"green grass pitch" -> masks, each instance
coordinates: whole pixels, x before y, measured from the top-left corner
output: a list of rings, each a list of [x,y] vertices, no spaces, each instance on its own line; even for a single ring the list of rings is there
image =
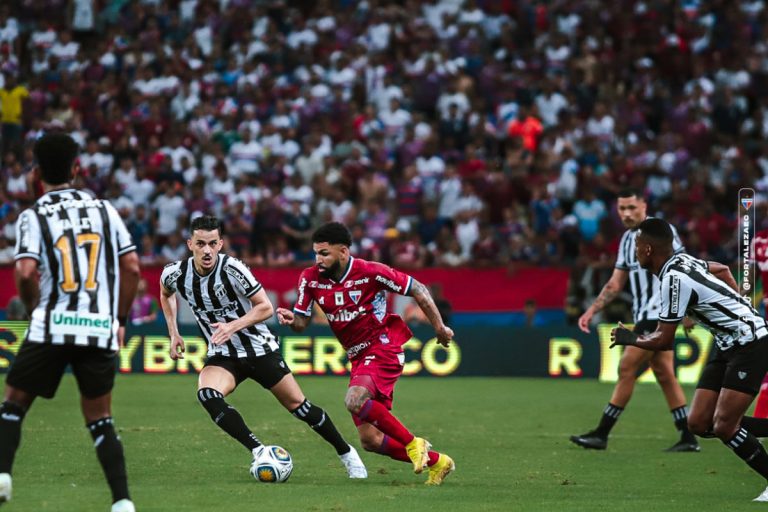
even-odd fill
[[[567,436],[593,428],[609,396],[612,386],[591,381],[496,378],[404,378],[398,385],[394,411],[407,426],[456,459],[457,469],[441,488],[424,487],[425,476],[413,474],[409,466],[377,455],[361,452],[370,474],[366,481],[349,481],[333,450],[302,423],[283,410],[269,393],[248,381],[230,398],[261,440],[288,448],[295,462],[294,474],[285,485],[258,484],[248,473],[249,453],[217,429],[195,399],[196,377],[189,375],[120,375],[116,384],[114,416],[126,449],[131,490],[139,512],[160,511],[393,511],[595,511],[599,510],[650,511],[756,510],[762,505],[750,503],[766,484],[717,440],[705,440],[700,454],[666,454],[661,451],[677,439],[663,396],[655,385],[638,385],[632,402],[617,424],[606,452],[587,451],[570,444]],[[54,401],[39,400],[27,416],[14,472],[14,498],[3,511],[109,511],[110,496],[80,415],[74,379],[67,375]],[[344,377],[297,377],[309,399],[327,409],[344,435],[359,448],[353,424],[343,408]]]

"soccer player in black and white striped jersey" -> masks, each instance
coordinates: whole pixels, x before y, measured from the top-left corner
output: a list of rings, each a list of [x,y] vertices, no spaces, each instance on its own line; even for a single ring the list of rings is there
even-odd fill
[[[636,255],[641,267],[651,271],[661,279],[661,305],[658,325],[655,331],[639,336],[620,325],[611,332],[612,344],[636,347],[651,351],[673,350],[676,327],[686,314],[691,315],[712,332],[715,346],[700,377],[694,397],[688,422],[692,431],[701,437],[717,437],[730,448],[754,470],[768,480],[768,454],[756,436],[768,434],[768,420],[743,416],[759,391],[763,377],[768,370],[768,325],[751,304],[749,299],[739,294],[737,285],[727,266],[714,262],[708,262],[683,254],[674,254],[672,247],[673,234],[669,224],[660,219],[649,219],[640,224],[636,244]],[[768,487],[754,501],[768,502]]]
[[[190,238],[187,243],[193,257],[167,265],[161,276],[161,303],[171,339],[170,355],[172,359],[183,358],[184,343],[177,326],[177,294],[187,301],[208,344],[208,358],[199,376],[197,398],[216,424],[250,451],[256,462],[263,447],[236,409],[223,400],[246,378],[253,379],[275,396],[279,402],[297,418],[307,424],[335,448],[350,478],[367,478],[367,471],[356,450],[345,441],[323,409],[307,400],[280,353],[278,340],[263,322],[271,317],[274,310],[265,290],[243,263],[236,259],[220,253],[223,244],[220,220],[211,216],[202,216],[193,220],[190,227]]]
[[[600,311],[618,295],[629,280],[633,299],[634,331],[640,333],[652,332],[656,327],[659,313],[659,281],[651,272],[640,268],[635,256],[635,237],[639,224],[647,218],[647,205],[641,193],[633,188],[621,191],[617,201],[617,209],[622,222],[627,229],[621,238],[618,255],[613,274],[595,301],[580,318],[578,324],[582,331],[589,333],[589,324],[595,314]],[[674,373],[674,355],[670,352],[652,353],[628,346],[621,356],[618,379],[608,404],[604,410],[597,428],[584,434],[571,436],[571,441],[580,446],[591,449],[606,449],[610,431],[629,402],[638,376],[644,365],[649,364],[655,375],[664,394],[676,427],[680,433],[680,440],[667,450],[673,452],[696,452],[701,450],[696,439],[687,427],[686,399]],[[676,254],[684,250],[675,232],[673,246]]]
[[[3,403],[0,407],[0,503],[11,498],[11,471],[15,453],[19,445],[22,420],[36,397],[53,398],[67,365],[71,366],[80,391],[82,411],[113,496],[112,512],[133,512],[135,508],[129,496],[122,444],[114,429],[111,414],[111,392],[115,379],[117,351],[123,340],[125,322],[135,295],[139,274],[138,256],[128,231],[112,205],[71,187],[79,147],[67,134],[53,133],[42,136],[35,144],[34,152],[45,194],[31,207],[22,213],[17,224],[17,234],[15,278],[19,294],[31,318],[26,338],[7,376]]]

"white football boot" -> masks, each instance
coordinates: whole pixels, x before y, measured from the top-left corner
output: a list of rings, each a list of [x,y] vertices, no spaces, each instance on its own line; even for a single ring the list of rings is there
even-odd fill
[[[367,471],[365,466],[358,453],[354,447],[350,446],[350,452],[338,456],[347,470],[349,478],[356,479],[363,479],[367,478]]]
[[[128,499],[123,499],[113,503],[111,508],[111,512],[135,512],[135,507],[132,501]]]
[[[12,496],[12,479],[10,473],[0,473],[0,504],[10,501]]]

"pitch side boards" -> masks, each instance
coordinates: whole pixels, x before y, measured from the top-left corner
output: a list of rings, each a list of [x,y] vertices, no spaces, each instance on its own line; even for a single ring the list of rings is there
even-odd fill
[[[620,348],[609,349],[611,324],[602,324],[589,335],[569,326],[532,328],[487,326],[481,325],[455,328],[455,343],[448,350],[435,343],[432,330],[427,326],[413,327],[414,336],[404,348],[405,358],[404,374],[424,376],[504,376],[570,378],[598,378],[609,383],[617,380]],[[122,373],[197,373],[203,366],[207,348],[195,327],[181,328],[186,344],[186,351],[184,360],[172,361],[168,355],[170,341],[162,325],[130,327],[125,347],[120,351],[119,368]],[[347,375],[349,370],[346,355],[327,327],[313,326],[300,335],[280,331],[283,356],[294,372],[300,375]],[[707,330],[697,326],[688,336],[679,328],[675,350],[675,364],[678,377],[682,383],[695,383],[712,347],[712,336]],[[27,324],[23,322],[0,322],[0,373],[6,372],[23,340]],[[655,379],[649,369],[639,380],[651,382]]]

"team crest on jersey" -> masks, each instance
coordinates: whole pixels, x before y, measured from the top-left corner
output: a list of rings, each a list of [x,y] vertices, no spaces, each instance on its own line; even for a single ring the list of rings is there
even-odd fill
[[[335,292],[335,305],[340,306],[344,304],[344,296],[343,292]]]
[[[361,297],[362,292],[359,290],[352,290],[354,291],[349,291],[349,295],[352,301],[356,304],[358,303]]]
[[[221,283],[214,285],[214,293],[217,298],[221,299],[226,297],[227,293],[225,287],[222,283]]]

